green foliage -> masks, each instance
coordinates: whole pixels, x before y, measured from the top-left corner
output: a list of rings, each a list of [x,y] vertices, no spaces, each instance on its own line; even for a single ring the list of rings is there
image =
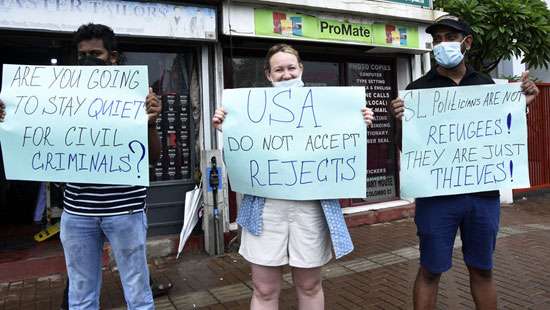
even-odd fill
[[[478,70],[488,73],[493,70],[501,59],[509,59],[513,56],[523,57],[523,62],[534,68],[541,67],[548,68],[550,61],[550,12],[543,0],[434,0],[434,6],[461,18],[470,24],[474,33],[474,44],[468,55],[469,63]]]

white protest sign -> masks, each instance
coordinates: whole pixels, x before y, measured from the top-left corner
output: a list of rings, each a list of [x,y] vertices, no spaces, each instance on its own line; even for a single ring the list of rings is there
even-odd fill
[[[299,87],[297,88],[254,88],[228,89],[223,91],[223,105],[228,113],[223,125],[224,143],[224,156],[232,189],[237,192],[271,198],[301,200],[309,200],[364,197],[366,192],[366,145],[367,129],[360,110],[365,106],[365,87]]]
[[[4,65],[0,98],[6,105],[6,121],[0,124],[0,141],[2,145],[5,170],[7,179],[64,182],[73,182],[107,184],[149,185],[147,117],[145,110],[145,101],[148,90],[148,75],[146,66],[50,66]]]
[[[423,197],[478,192],[508,188],[529,187],[527,135],[525,108],[525,96],[521,93],[520,84],[510,84],[470,86],[399,91],[405,103],[405,113],[403,119],[403,136],[400,173],[401,195],[405,197]]]

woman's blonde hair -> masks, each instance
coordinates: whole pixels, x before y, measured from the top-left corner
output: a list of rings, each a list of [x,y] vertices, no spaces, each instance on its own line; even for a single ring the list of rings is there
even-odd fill
[[[265,73],[269,73],[271,69],[270,62],[270,58],[271,60],[272,56],[279,52],[282,52],[294,55],[297,59],[298,62],[300,66],[303,66],[302,61],[300,57],[299,52],[291,46],[290,45],[281,43],[282,44],[277,44],[271,47],[268,51],[266,55],[264,66]]]

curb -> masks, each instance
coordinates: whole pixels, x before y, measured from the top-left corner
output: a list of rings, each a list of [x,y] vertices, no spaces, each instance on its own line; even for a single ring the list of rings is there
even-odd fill
[[[0,283],[4,282],[17,281],[56,274],[65,274],[66,270],[63,252],[60,252],[53,255],[42,257],[32,257],[0,264]],[[345,215],[345,220],[348,227],[354,227],[394,221],[405,218],[409,218],[414,216],[414,204],[402,206],[387,208],[379,210],[373,210],[352,214]],[[158,257],[164,257],[172,255],[176,255],[179,241],[179,235],[173,234],[174,235],[157,236],[148,238],[147,243],[147,256],[150,261]],[[191,254],[204,253],[204,244],[203,235],[192,235],[187,242],[182,254]],[[114,265],[114,259],[109,245],[105,245],[103,252],[103,264],[104,268]],[[225,233],[225,243],[228,244],[235,233]]]
[[[371,210],[363,212],[353,214],[345,215],[346,223],[348,227],[355,227],[363,225],[369,225],[381,223],[389,222],[406,218],[414,217],[415,211],[415,207],[414,203],[412,203],[407,205],[396,207],[385,208],[380,210]]]

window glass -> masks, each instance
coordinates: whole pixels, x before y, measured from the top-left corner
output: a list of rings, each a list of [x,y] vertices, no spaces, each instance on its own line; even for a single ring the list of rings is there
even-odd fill
[[[124,64],[131,65],[147,65],[150,86],[159,97],[162,103],[162,111],[157,121],[157,128],[161,142],[161,156],[156,166],[150,169],[150,181],[183,180],[191,180],[193,168],[192,152],[194,140],[195,125],[192,120],[192,104],[190,96],[191,88],[195,87],[191,81],[192,70],[196,68],[192,51],[179,53],[158,53],[128,52],[124,53]]]
[[[251,87],[269,87],[271,85],[265,76],[264,69],[264,57],[237,57],[232,60],[233,70],[233,83],[232,88]],[[338,63],[308,61],[304,61],[304,70],[302,79],[307,86],[339,86],[339,67]]]

